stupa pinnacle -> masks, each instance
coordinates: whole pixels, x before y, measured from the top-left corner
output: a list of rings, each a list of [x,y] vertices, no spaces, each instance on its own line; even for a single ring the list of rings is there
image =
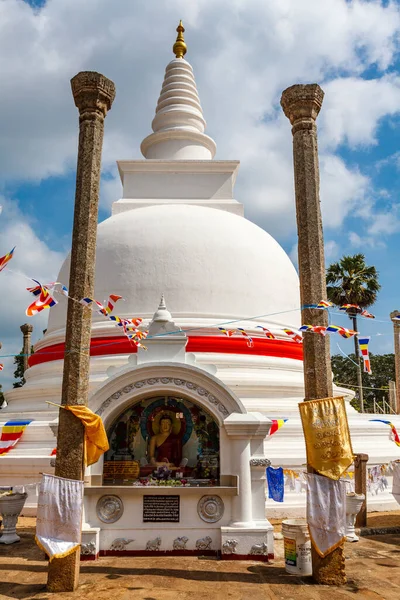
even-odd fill
[[[183,34],[185,30],[182,23],[182,20],[180,20],[179,24],[176,30],[178,33],[176,41],[173,46],[173,51],[177,59],[178,58],[183,58],[187,51],[187,47],[184,41],[184,37]]]
[[[183,58],[187,50],[183,35],[184,29],[181,20],[177,29],[178,35],[173,47],[175,58],[167,65],[163,84],[156,109],[156,114],[152,123],[153,133],[146,137],[141,144],[141,152],[147,159],[188,160],[212,159],[216,151],[216,145],[213,139],[204,134],[206,123],[203,114],[191,65]]]

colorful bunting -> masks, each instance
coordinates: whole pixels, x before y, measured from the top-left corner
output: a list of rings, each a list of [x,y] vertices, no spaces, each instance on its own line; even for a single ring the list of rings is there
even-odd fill
[[[348,338],[353,337],[353,336],[358,334],[358,332],[353,330],[348,329],[343,327],[342,326],[338,332],[343,338]]]
[[[254,343],[252,339],[246,331],[242,328],[237,328],[237,331],[241,333],[241,335],[242,335],[247,338],[247,346],[251,348],[254,347]]]
[[[111,294],[108,299],[107,307],[104,307],[101,303],[94,299],[87,297],[80,300],[81,304],[89,308],[93,308],[94,304],[97,308],[96,311],[106,317],[108,317],[113,310],[115,305],[118,300],[122,299],[122,296]]]
[[[362,316],[366,318],[375,319],[375,316],[367,311],[366,310],[362,310],[362,313],[361,311],[360,316]]]
[[[369,355],[368,346],[370,341],[370,337],[365,337],[361,338],[361,336],[358,340],[359,348],[360,348],[363,359],[364,365],[364,372],[370,374],[372,373]]]
[[[17,443],[21,437],[27,425],[29,425],[33,420],[12,420],[5,423],[2,428],[2,432],[0,442],[0,456],[5,454],[9,452]]]
[[[316,307],[318,309],[326,309],[333,306],[332,302],[321,300]]]
[[[340,312],[341,311],[345,311],[346,312],[350,310],[360,311],[360,306],[355,304],[346,304],[339,307]]]
[[[271,423],[272,423],[271,427],[268,433],[268,436],[271,436],[276,432],[285,424],[288,419],[286,418],[284,419],[271,419]]]
[[[218,327],[219,330],[225,335],[229,337],[233,336],[235,334],[236,330],[228,330],[222,327]]]
[[[0,257],[0,272],[5,268],[8,262],[12,259],[15,248],[15,246],[13,249],[4,256],[2,257]]]
[[[324,326],[314,325],[304,324],[306,325],[302,325],[299,329],[299,331],[306,332],[318,333],[324,336],[326,335],[326,330],[328,329]]]
[[[296,342],[298,343],[302,343],[303,339],[302,336],[301,336],[295,332],[289,329],[284,329],[283,331]]]
[[[262,326],[259,325],[255,327],[258,328],[262,329],[265,334],[265,336],[269,339],[276,339],[274,335],[266,328]]]
[[[35,301],[31,304],[30,304],[26,310],[26,316],[33,316],[39,313],[43,310],[51,307],[57,304],[57,302],[50,294],[47,288],[41,286],[41,290]]]
[[[392,435],[393,436],[393,440],[396,444],[396,445],[400,447],[400,438],[394,425],[390,421],[381,419],[370,419],[370,421],[372,421],[381,422],[390,426]]]

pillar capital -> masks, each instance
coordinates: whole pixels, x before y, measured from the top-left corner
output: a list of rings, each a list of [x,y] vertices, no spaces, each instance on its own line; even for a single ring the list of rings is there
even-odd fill
[[[283,91],[281,98],[281,106],[285,115],[290,121],[293,127],[293,134],[300,129],[311,129],[315,127],[315,121],[321,108],[324,96],[324,92],[318,84],[296,84]]]
[[[94,119],[98,118],[103,119],[111,108],[116,93],[114,83],[103,75],[99,73],[90,71],[85,71],[79,73],[71,79],[71,86],[75,104],[79,111],[81,119]]]
[[[21,325],[20,328],[21,332],[25,335],[32,333],[33,330],[33,326],[30,324],[26,324],[28,323]]]
[[[400,321],[398,320],[394,320],[395,318],[396,317],[400,315],[400,311],[396,310],[390,313],[390,317],[394,325],[399,325],[400,327]]]

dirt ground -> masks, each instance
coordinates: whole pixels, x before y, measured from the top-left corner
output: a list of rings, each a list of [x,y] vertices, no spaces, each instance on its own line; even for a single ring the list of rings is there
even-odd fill
[[[283,557],[283,541],[275,540],[275,561],[271,564],[262,564],[250,561],[219,561],[215,559],[172,557],[104,557],[95,562],[81,562],[80,588],[74,593],[52,594],[46,593],[47,563],[34,541],[35,519],[21,518],[18,529],[22,542],[8,546],[0,546],[0,599],[59,600],[183,600],[339,600],[348,598],[400,600],[400,535],[383,535],[360,539],[358,543],[347,543],[345,548],[348,582],[344,587],[336,588],[315,585],[311,579],[288,575],[285,571]],[[400,510],[390,514],[376,513],[369,515],[368,527],[400,526]]]

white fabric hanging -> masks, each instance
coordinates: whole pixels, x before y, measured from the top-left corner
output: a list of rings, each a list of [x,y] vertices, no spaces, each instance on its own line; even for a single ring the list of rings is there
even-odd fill
[[[307,474],[307,519],[311,538],[314,546],[319,555],[323,557],[331,552],[345,541],[346,537],[346,483],[342,480],[333,480],[329,478],[313,474]]]
[[[81,527],[83,492],[83,482],[44,474],[40,485],[38,503],[36,533],[36,541],[39,546],[49,557],[50,561],[55,558],[61,558],[73,552],[81,543]]]
[[[400,504],[400,462],[394,462],[392,463],[393,471],[393,476],[392,493],[397,502]]]

